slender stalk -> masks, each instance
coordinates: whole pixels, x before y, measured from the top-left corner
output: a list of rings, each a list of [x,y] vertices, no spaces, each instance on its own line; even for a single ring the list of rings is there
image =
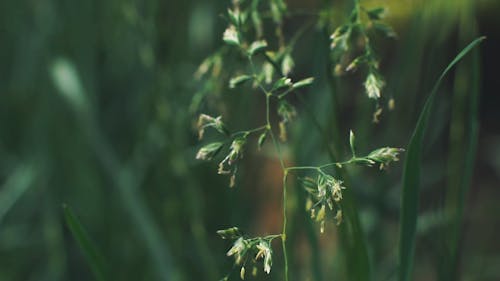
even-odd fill
[[[288,281],[288,258],[286,244],[287,210],[287,202],[286,183],[287,171],[285,167],[282,155],[280,146],[272,130],[272,126],[270,120],[270,99],[271,95],[268,93],[266,93],[266,115],[267,125],[274,145],[277,152],[281,167],[284,175],[283,178],[283,223],[281,239],[284,259],[284,265],[285,263],[284,269],[285,281]]]
[[[263,126],[262,126],[252,129],[244,131],[239,131],[232,134],[231,133],[231,137],[234,137],[240,135],[247,135],[258,132],[263,130],[267,130],[268,128],[267,124]]]
[[[295,166],[291,167],[287,167],[286,169],[287,171],[298,170],[318,170],[318,167],[308,166]]]
[[[287,215],[287,203],[286,182],[287,172],[282,155],[280,146],[274,134],[272,129],[272,125],[270,121],[270,99],[272,96],[272,94],[266,90],[259,79],[256,79],[258,86],[263,92],[266,98],[266,124],[265,128],[269,131],[273,144],[277,152],[278,158],[282,169],[283,175],[283,224],[281,237],[282,245],[284,260],[284,269],[285,281],[288,281],[288,258],[286,244]],[[256,76],[256,72],[254,64],[250,55],[248,59],[250,63],[252,70],[254,76]]]
[[[286,237],[287,223],[287,212],[286,214],[287,206],[287,189],[286,184],[288,172],[285,169],[283,177],[283,224],[282,237],[281,237],[283,253],[284,257],[285,273],[285,281],[288,281],[288,258],[286,244],[287,235]]]
[[[347,164],[351,164],[355,163],[359,161],[366,161],[367,157],[367,156],[363,157],[353,157],[350,159],[346,161],[340,162],[333,162],[325,164],[318,166],[293,166],[285,168],[286,171],[297,170],[315,170],[321,172],[322,172],[322,169],[327,168],[333,166],[342,166]]]
[[[264,238],[267,239],[268,239],[272,241],[272,240],[276,238],[280,238],[283,236],[280,234],[276,234],[278,235],[269,235]]]

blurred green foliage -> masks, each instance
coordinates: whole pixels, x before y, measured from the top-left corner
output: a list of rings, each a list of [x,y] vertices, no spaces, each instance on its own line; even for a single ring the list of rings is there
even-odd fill
[[[94,246],[101,255],[109,280],[217,280],[231,269],[232,260],[224,256],[230,245],[216,236],[216,230],[237,225],[247,232],[263,235],[280,228],[280,175],[276,160],[267,151],[246,153],[237,188],[227,188],[227,179],[216,174],[217,166],[194,160],[199,145],[194,127],[197,112],[190,111],[193,96],[202,86],[193,76],[200,62],[222,44],[222,33],[227,23],[221,17],[230,1],[159,1],[155,0],[93,1],[44,0],[40,1],[0,1],[0,280],[94,280],[91,269],[64,219],[62,204],[70,206]],[[298,104],[300,120],[294,124],[285,154],[287,161],[299,164],[327,162],[329,145],[341,156],[349,155],[348,131],[355,129],[358,149],[365,152],[382,145],[406,147],[426,96],[442,69],[466,44],[479,35],[489,36],[481,51],[465,60],[445,82],[436,98],[424,147],[414,275],[415,280],[499,280],[500,243],[494,239],[499,228],[497,199],[500,176],[500,137],[497,90],[498,32],[498,1],[450,0],[366,1],[366,6],[388,6],[388,20],[395,28],[399,38],[374,42],[382,60],[381,71],[386,78],[386,95],[396,100],[395,110],[383,112],[380,124],[372,124],[373,103],[364,96],[361,76],[357,74],[333,78],[328,69],[329,48],[328,33],[314,27],[299,40],[293,52],[297,77],[316,76],[315,85]],[[358,168],[349,169],[353,199],[358,207],[368,248],[373,280],[396,280],[401,166],[396,164],[387,175]],[[343,239],[331,225],[324,236],[319,234],[303,211],[304,194],[292,188],[290,207],[291,280],[343,280],[358,268],[347,265],[341,245]],[[253,116],[262,116],[263,102],[250,93],[221,88],[214,102],[201,105],[205,113],[221,114],[237,129],[262,124]],[[351,1],[287,1],[290,14],[284,21],[285,38],[292,37],[296,28],[315,20],[322,9],[333,9],[339,23],[348,15]],[[473,91],[480,93],[478,159],[465,158],[471,120],[469,95]],[[259,275],[256,280],[281,280],[281,259],[277,256],[270,276]],[[471,190],[457,177],[470,172]],[[314,119],[326,130],[317,132]],[[455,215],[463,216],[463,223],[456,224]]]

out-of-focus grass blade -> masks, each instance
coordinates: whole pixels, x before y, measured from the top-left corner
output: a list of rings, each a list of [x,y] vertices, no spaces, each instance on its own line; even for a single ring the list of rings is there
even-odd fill
[[[86,260],[90,267],[96,279],[100,281],[105,281],[109,280],[106,275],[103,261],[102,257],[95,246],[90,239],[84,228],[74,214],[70,207],[65,204],[62,206],[66,224],[70,230],[74,238],[77,242],[80,248],[84,255]]]
[[[476,39],[463,49],[446,68],[439,77],[426,101],[418,119],[416,126],[410,139],[404,164],[403,179],[403,187],[401,201],[400,231],[399,250],[399,281],[405,281],[410,280],[412,271],[415,243],[420,179],[420,161],[424,134],[427,127],[430,114],[436,93],[443,79],[453,66],[457,63],[472,49],[485,39],[485,37],[481,37]]]
[[[0,223],[6,214],[32,184],[35,179],[36,174],[34,170],[31,166],[21,166],[16,169],[12,175],[10,175],[6,182],[0,190]]]
[[[368,281],[373,279],[371,275],[371,267],[368,250],[367,243],[359,217],[358,209],[354,201],[353,195],[350,190],[345,190],[342,207],[346,221],[339,226],[339,231],[342,241],[342,245],[345,256],[346,254],[347,262],[346,260],[348,270],[347,275],[348,279],[354,281]],[[347,180],[347,176],[342,178]]]

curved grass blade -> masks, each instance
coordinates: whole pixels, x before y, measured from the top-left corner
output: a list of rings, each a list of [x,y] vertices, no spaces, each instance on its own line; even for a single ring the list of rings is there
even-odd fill
[[[84,255],[86,260],[90,267],[97,281],[105,281],[109,280],[105,274],[104,265],[102,257],[95,246],[90,239],[84,228],[74,214],[70,207],[65,204],[62,205],[65,221],[73,236],[80,248]]]
[[[473,52],[473,64],[474,86],[468,101],[469,103],[469,117],[466,125],[469,132],[467,137],[465,149],[464,166],[461,184],[459,187],[459,194],[457,215],[455,219],[455,227],[454,232],[456,236],[452,238],[451,258],[452,262],[452,274],[449,275],[450,280],[456,280],[456,274],[458,274],[459,258],[459,250],[460,230],[464,221],[464,210],[466,202],[466,196],[469,190],[472,180],[477,149],[478,142],[479,128],[478,108],[479,108],[479,79],[480,74],[479,61],[479,51]]]
[[[444,265],[442,269],[440,280],[457,280],[460,273],[460,246],[463,235],[462,230],[464,223],[464,210],[466,203],[466,195],[468,194],[472,179],[474,169],[476,154],[479,129],[478,111],[480,86],[480,62],[479,49],[474,49],[469,60],[461,66],[461,72],[457,72],[457,79],[464,79],[464,75],[471,76],[467,86],[462,89],[455,89],[454,106],[454,115],[452,121],[456,124],[451,124],[450,128],[461,128],[458,130],[450,130],[450,154],[448,164],[450,166],[447,190],[447,199],[445,207],[451,219],[451,224],[448,228],[443,238],[447,257],[444,261]]]
[[[399,260],[399,281],[405,281],[410,280],[412,271],[415,245],[416,230],[420,180],[420,169],[421,155],[424,133],[427,128],[430,114],[436,93],[443,79],[453,66],[457,63],[486,37],[479,37],[472,42],[461,51],[446,68],[439,77],[426,101],[418,119],[416,126],[410,139],[404,164],[403,179],[403,189],[401,199],[400,231]]]

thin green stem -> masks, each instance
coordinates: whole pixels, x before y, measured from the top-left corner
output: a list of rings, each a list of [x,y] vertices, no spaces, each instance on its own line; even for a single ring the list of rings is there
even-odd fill
[[[286,169],[287,171],[296,170],[318,170],[318,167],[312,166],[296,166],[292,167],[287,167]]]
[[[282,236],[282,234],[275,234],[271,235],[268,235],[264,237],[259,237],[247,239],[245,240],[250,243],[255,243],[262,240],[262,239],[271,241],[277,238],[281,238]]]
[[[292,92],[292,91],[295,89],[291,87],[284,92],[283,93],[278,95],[279,100],[280,99],[284,97],[288,94]]]
[[[281,238],[282,236],[282,234],[278,234],[274,235],[269,235],[263,238],[265,239],[269,239],[271,241],[275,239],[276,238]]]
[[[268,128],[267,123],[266,125],[256,128],[249,130],[243,131],[239,131],[232,134],[231,133],[231,137],[234,137],[240,135],[244,135],[248,136],[250,134],[258,132],[262,130],[267,130]]]
[[[258,77],[256,69],[251,56],[250,55],[247,57],[251,67],[252,71],[252,75],[254,79],[257,83],[258,86],[266,96],[270,94],[268,92],[262,84],[259,78]]]
[[[288,281],[288,258],[286,244],[287,213],[287,203],[286,182],[287,172],[282,155],[280,146],[274,134],[272,129],[272,125],[270,121],[270,99],[272,96],[272,94],[266,90],[259,79],[256,79],[257,83],[259,87],[264,93],[266,97],[266,124],[265,129],[268,130],[277,153],[282,170],[284,175],[283,178],[283,227],[282,234],[280,235],[282,243],[283,254],[284,258],[284,269],[285,281]],[[249,61],[252,69],[253,74],[256,78],[256,70],[251,56],[247,56]]]
[[[284,260],[284,265],[285,263],[284,269],[285,281],[288,281],[288,258],[286,244],[286,238],[287,216],[287,202],[286,183],[287,171],[284,164],[283,158],[281,152],[280,146],[272,130],[272,126],[270,120],[270,99],[271,95],[266,93],[266,117],[267,123],[272,140],[273,143],[277,152],[281,167],[284,174],[283,181],[283,227],[281,239],[282,241],[282,245]]]
[[[281,237],[283,253],[284,257],[285,277],[285,281],[288,281],[288,259],[287,252],[286,243],[287,235],[286,237],[287,223],[287,212],[286,214],[287,206],[287,190],[286,186],[287,178],[288,173],[287,170],[284,170],[283,181],[283,224],[282,237]]]
[[[280,146],[274,134],[272,129],[272,125],[270,121],[270,99],[272,95],[271,94],[266,92],[266,115],[267,129],[269,130],[272,140],[273,143],[277,152],[280,164],[283,171],[284,173],[285,171],[285,166],[284,161],[282,155]]]
[[[270,116],[270,99],[271,95],[266,93],[266,124],[269,130],[271,129]],[[272,132],[271,133],[272,135]]]
[[[348,164],[350,164],[354,163],[359,160],[363,159],[365,158],[360,158],[354,157],[346,161],[340,162],[335,162],[322,165],[317,168],[321,169],[326,168],[332,166],[340,166]]]
[[[325,164],[318,166],[294,166],[285,168],[285,171],[300,170],[311,170],[322,171],[322,169],[332,166],[340,166],[348,164],[352,164],[366,159],[366,157],[352,157],[352,158],[346,161],[340,162],[334,162]]]

